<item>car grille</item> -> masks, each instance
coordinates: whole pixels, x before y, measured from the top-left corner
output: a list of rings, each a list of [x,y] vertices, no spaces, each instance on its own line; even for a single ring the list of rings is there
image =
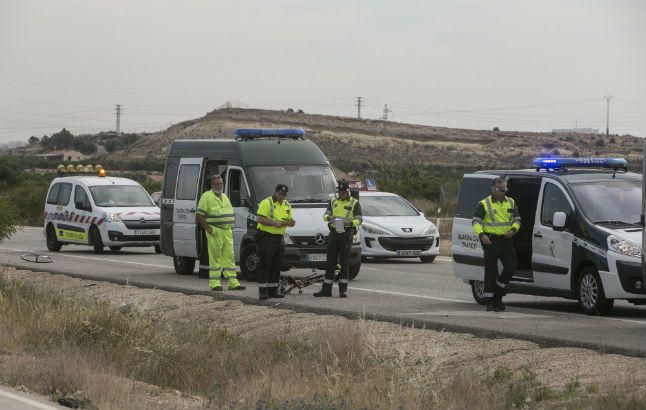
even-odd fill
[[[429,250],[432,246],[434,242],[434,238],[430,237],[402,238],[381,237],[378,240],[381,246],[386,250],[395,252],[401,250],[418,250],[425,251]]]
[[[306,253],[325,253],[327,249],[328,237],[329,236],[325,236],[325,243],[321,245],[316,245],[314,236],[292,236],[291,238],[295,245],[301,252]]]
[[[125,226],[129,229],[160,229],[160,221],[158,220],[148,220],[147,219],[145,223],[143,223],[139,220],[135,221],[131,221],[125,220],[124,222]]]

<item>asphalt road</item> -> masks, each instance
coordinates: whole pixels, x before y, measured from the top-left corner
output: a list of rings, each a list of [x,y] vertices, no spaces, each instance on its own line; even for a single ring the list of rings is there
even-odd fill
[[[416,260],[392,260],[376,263],[364,263],[359,274],[349,287],[349,298],[314,298],[310,295],[319,289],[318,285],[309,286],[302,295],[295,292],[280,300],[271,299],[263,304],[299,310],[391,321],[408,325],[465,332],[488,337],[513,337],[534,341],[547,346],[572,346],[589,347],[599,351],[646,356],[646,308],[618,300],[611,315],[606,317],[591,317],[580,313],[576,301],[521,295],[508,295],[505,299],[507,311],[503,313],[487,312],[473,301],[470,287],[453,277],[450,258],[440,258],[431,264],[423,264]],[[121,251],[95,255],[88,246],[64,246],[61,252],[49,253],[46,248],[41,228],[26,228],[0,245],[0,264],[27,269],[60,273],[97,280],[102,280],[190,293],[207,293],[219,298],[229,297],[238,298],[251,303],[258,303],[256,285],[247,283],[248,290],[241,292],[209,292],[206,280],[193,276],[180,276],[175,274],[171,258],[155,254],[153,248],[125,248]],[[51,256],[55,262],[38,264],[20,259],[25,252]],[[306,270],[294,270],[289,274],[304,275],[310,273]]]
[[[66,408],[48,401],[43,397],[28,394],[12,389],[4,387],[0,387],[0,409],[7,410],[57,410]]]

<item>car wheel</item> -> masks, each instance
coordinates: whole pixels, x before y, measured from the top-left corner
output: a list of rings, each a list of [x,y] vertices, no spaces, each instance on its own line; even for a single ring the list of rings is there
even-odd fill
[[[602,284],[597,269],[593,267],[587,267],[582,270],[579,276],[577,289],[579,304],[582,310],[588,315],[601,316],[608,314],[612,308],[614,303],[614,299],[606,299]]]
[[[102,241],[100,233],[97,227],[93,226],[91,229],[91,241],[93,248],[93,252],[96,254],[102,254],[104,251],[104,245]]]
[[[52,226],[54,225],[49,224],[46,230],[46,244],[49,251],[56,252],[60,251],[62,245],[58,240],[56,236],[56,232],[54,227]]]
[[[120,246],[111,246],[108,248],[112,251],[116,252],[121,250],[123,248]]]
[[[195,267],[195,259],[193,258],[178,256],[173,257],[174,267],[177,274],[182,275],[192,275]]]
[[[249,243],[242,249],[240,261],[240,266],[241,274],[244,279],[248,281],[253,282],[257,281],[260,269],[260,260],[257,248],[254,243]]]
[[[420,259],[422,263],[433,263],[436,257],[435,255],[431,256],[420,256]]]
[[[349,268],[349,280],[354,280],[358,274],[360,270],[361,266],[361,262],[354,265],[351,265]]]
[[[486,303],[486,299],[484,295],[484,282],[482,281],[471,281],[471,286],[472,292],[474,299],[478,304],[483,305]]]
[[[155,253],[157,254],[161,254],[162,252],[160,245],[155,245],[154,248]]]

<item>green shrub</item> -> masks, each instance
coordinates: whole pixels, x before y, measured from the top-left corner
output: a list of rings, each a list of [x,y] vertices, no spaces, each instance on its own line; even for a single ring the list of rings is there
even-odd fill
[[[19,223],[19,216],[16,209],[15,205],[10,202],[7,198],[0,196],[0,215],[2,215],[2,218],[0,218],[0,243],[12,235],[17,231]]]

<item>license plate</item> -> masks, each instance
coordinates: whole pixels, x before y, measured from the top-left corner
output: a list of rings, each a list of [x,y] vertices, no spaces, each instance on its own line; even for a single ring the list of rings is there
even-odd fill
[[[155,235],[159,234],[157,230],[155,229],[151,229],[145,230],[145,229],[143,230],[134,230],[134,235]]]
[[[327,255],[325,254],[307,254],[307,260],[313,262],[325,262],[327,259]]]
[[[421,256],[421,250],[401,250],[397,251],[397,253],[398,256]]]

